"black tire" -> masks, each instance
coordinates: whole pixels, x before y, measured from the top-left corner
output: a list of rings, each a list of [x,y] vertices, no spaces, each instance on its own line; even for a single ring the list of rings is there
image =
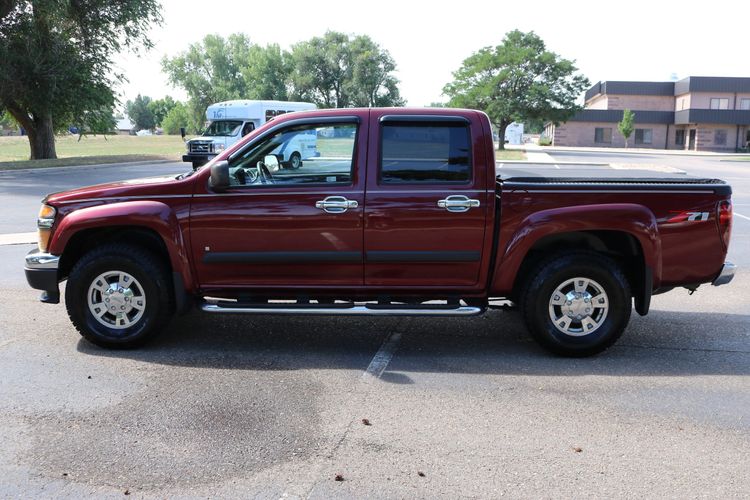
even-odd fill
[[[577,252],[557,255],[541,263],[537,270],[531,273],[520,295],[520,309],[530,334],[542,347],[555,354],[568,357],[586,357],[602,352],[615,343],[622,334],[630,319],[632,298],[630,285],[620,266],[613,260],[593,252]],[[606,294],[609,307],[606,311],[606,315],[602,316],[604,309],[593,309],[590,317],[593,322],[600,320],[591,333],[585,334],[586,326],[578,318],[568,305],[575,301],[583,307],[589,307],[580,301],[592,302],[590,290],[595,289],[599,284]],[[575,278],[586,278],[593,281],[582,295],[588,299],[580,298],[567,302],[565,295],[561,295],[565,301],[560,307],[549,304],[556,289]],[[567,313],[571,314],[570,322],[571,334],[563,331]],[[559,316],[560,329],[553,322],[552,315]],[[566,285],[575,287],[575,283]]]
[[[69,275],[65,293],[66,306],[70,319],[80,334],[89,341],[101,347],[117,349],[135,348],[142,345],[165,327],[173,315],[174,303],[171,280],[165,265],[152,253],[137,246],[117,244],[107,244],[96,248],[85,254],[74,266]],[[96,319],[89,306],[88,297],[90,285],[101,275],[112,271],[120,271],[128,274],[138,282],[133,288],[146,297],[142,315],[133,324],[119,329],[106,326]],[[103,317],[103,321],[116,317],[107,311]],[[137,310],[132,316],[135,321]]]
[[[287,163],[287,168],[294,170],[298,169],[303,165],[302,159],[300,153],[295,151],[290,155],[290,159]]]
[[[195,171],[196,170],[207,163],[204,161],[193,161],[192,163],[192,167]]]

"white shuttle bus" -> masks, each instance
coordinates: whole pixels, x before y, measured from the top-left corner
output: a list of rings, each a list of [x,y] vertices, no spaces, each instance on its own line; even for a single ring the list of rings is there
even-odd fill
[[[275,117],[286,113],[316,109],[315,104],[304,102],[270,101],[258,100],[233,100],[213,104],[207,108],[206,115],[208,126],[201,136],[187,141],[187,152],[183,157],[183,161],[192,163],[194,168],[201,166],[238,141],[246,135]],[[304,160],[317,155],[315,134],[298,134],[296,139],[281,150],[273,153],[280,157],[282,166],[293,169],[299,168]]]

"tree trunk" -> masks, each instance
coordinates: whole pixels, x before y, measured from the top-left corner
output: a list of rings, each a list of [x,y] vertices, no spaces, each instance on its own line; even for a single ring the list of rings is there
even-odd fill
[[[505,122],[500,122],[498,129],[498,150],[505,150],[505,133],[509,123]]]
[[[30,159],[56,159],[55,141],[52,117],[48,115],[41,117],[31,117],[29,113],[24,110],[13,102],[3,102],[11,115],[26,132],[29,138],[30,150]]]
[[[54,131],[51,117],[47,116],[42,118],[35,118],[33,121],[33,128],[27,130],[30,146],[32,160],[41,159],[53,159],[57,158],[56,153]]]

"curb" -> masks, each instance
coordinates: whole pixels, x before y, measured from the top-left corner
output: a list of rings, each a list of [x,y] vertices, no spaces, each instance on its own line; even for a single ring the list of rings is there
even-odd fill
[[[51,167],[23,168],[21,169],[0,169],[0,175],[7,173],[25,173],[49,171],[59,172],[71,170],[95,169],[97,168],[114,167],[133,166],[151,164],[182,163],[180,161],[172,160],[139,160],[141,161],[114,163],[109,163],[88,165]]]
[[[710,153],[684,152],[654,149],[625,150],[617,148],[609,149],[579,149],[577,148],[563,149],[556,148],[552,149],[545,149],[541,150],[551,153],[559,152],[558,153],[574,152],[589,153],[618,154],[647,154],[678,157],[684,156],[691,157],[697,157],[718,159],[735,156],[747,156],[747,153]]]

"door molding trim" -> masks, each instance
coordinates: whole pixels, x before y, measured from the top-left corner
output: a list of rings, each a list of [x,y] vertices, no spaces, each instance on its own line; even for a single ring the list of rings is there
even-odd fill
[[[476,262],[480,261],[481,255],[481,251],[366,251],[366,262],[373,263],[416,262],[442,263],[459,262]]]
[[[269,263],[312,263],[321,262],[361,263],[363,259],[362,252],[356,251],[287,251],[279,252],[275,251],[273,252],[211,252],[204,254],[202,261],[205,264],[217,264],[240,263],[256,264]]]

